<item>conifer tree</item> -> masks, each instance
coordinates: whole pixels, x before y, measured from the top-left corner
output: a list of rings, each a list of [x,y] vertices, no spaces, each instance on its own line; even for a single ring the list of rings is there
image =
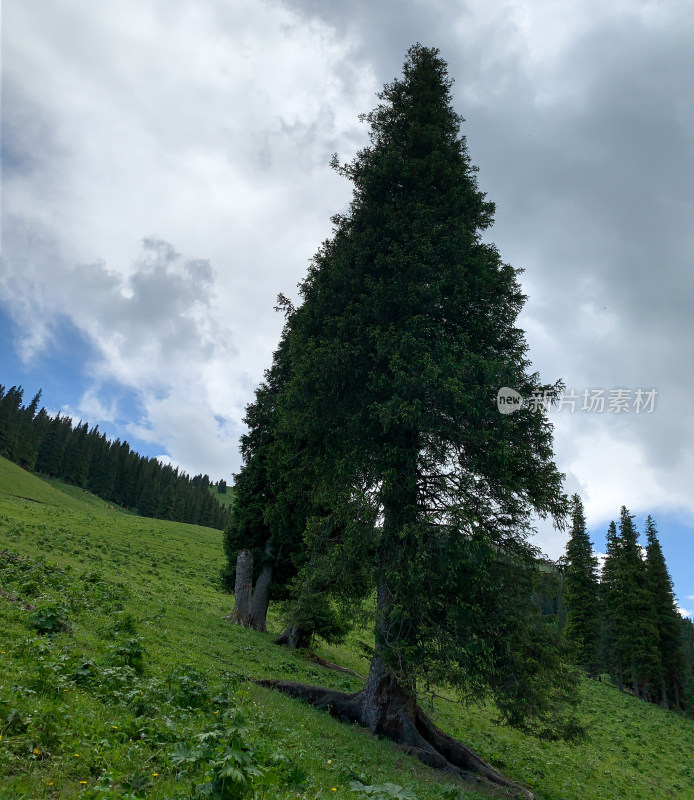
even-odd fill
[[[672,583],[658,537],[655,523],[649,514],[646,522],[647,552],[646,570],[651,602],[656,618],[661,671],[657,678],[657,687],[661,706],[668,708],[672,704],[677,708],[681,707],[682,701],[685,666],[680,618],[674,596]]]
[[[310,498],[305,536],[308,565],[315,555],[339,579],[339,566],[346,553],[368,565],[377,589],[375,649],[366,686],[354,696],[292,684],[272,684],[398,741],[432,764],[451,769],[474,769],[500,784],[510,783],[481,758],[439,731],[417,704],[417,680],[451,684],[469,697],[493,696],[507,722],[528,727],[538,718],[547,725],[568,684],[555,641],[532,604],[534,580],[533,552],[526,540],[533,511],[562,520],[567,510],[552,452],[551,428],[544,414],[528,408],[504,416],[495,408],[498,388],[509,385],[525,395],[551,390],[529,372],[523,333],[514,324],[524,302],[515,269],[502,262],[495,247],[483,241],[482,232],[491,225],[494,208],[479,189],[460,128],[462,120],[453,110],[447,68],[436,51],[417,45],[410,49],[402,78],[386,86],[376,109],[368,115],[371,143],[348,165],[333,165],[355,185],[349,212],[334,217],[335,233],[320,249],[302,286],[303,303],[292,316],[289,341],[291,374],[278,397],[272,460],[283,469],[288,485],[307,486]]]
[[[600,626],[598,566],[586,528],[584,509],[580,498],[576,493],[572,499],[572,525],[570,538],[567,546],[565,576],[567,615],[565,634],[573,649],[577,662],[587,668],[592,677],[597,675],[598,663],[598,649]]]
[[[684,664],[684,698],[680,698],[680,704],[684,705],[691,717],[692,701],[694,697],[694,623],[691,619],[680,617],[680,625]]]
[[[40,442],[47,424],[48,417],[43,409],[39,413],[39,403],[42,393],[40,389],[32,399],[31,403],[26,407],[21,409],[19,427],[17,434],[17,439],[12,459],[24,469],[33,470],[36,463]]]
[[[70,419],[57,414],[48,424],[39,447],[37,459],[35,467],[37,471],[50,476],[58,477],[62,475],[65,452],[68,440],[72,430]]]
[[[23,388],[19,386],[14,386],[5,391],[1,386],[0,401],[0,454],[11,460],[15,459],[15,453],[21,425],[21,413],[23,397]]]
[[[601,658],[602,666],[616,679],[619,689],[623,690],[624,675],[623,670],[622,654],[618,644],[617,632],[620,615],[619,603],[621,590],[619,584],[618,568],[619,564],[619,539],[615,522],[611,521],[608,527],[606,542],[606,556],[603,567],[600,586],[602,615],[601,620]]]
[[[608,550],[603,577],[608,633],[608,658],[621,690],[625,682],[629,682],[637,696],[651,697],[661,671],[656,621],[646,578],[646,567],[638,541],[638,534],[631,514],[623,505],[620,512],[619,534],[612,523],[608,537]]]
[[[88,422],[83,422],[73,428],[67,441],[63,466],[62,476],[66,481],[82,488],[86,487],[91,460],[90,445],[88,437]]]

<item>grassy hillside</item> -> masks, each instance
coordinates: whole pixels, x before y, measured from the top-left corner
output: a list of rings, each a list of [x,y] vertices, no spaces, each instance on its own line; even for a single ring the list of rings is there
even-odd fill
[[[210,491],[220,504],[225,507],[232,506],[234,501],[234,486],[227,486],[227,491],[224,493],[219,493],[216,486],[211,486]]]
[[[222,618],[233,602],[215,586],[222,560],[221,531],[129,515],[75,491],[48,484],[0,458],[0,548],[23,558],[0,557],[0,799],[138,797],[169,799],[202,796],[225,767],[242,778],[251,766],[265,773],[255,796],[271,798],[367,797],[349,787],[356,778],[367,784],[395,783],[420,800],[489,797],[480,786],[454,782],[357,727],[341,725],[327,715],[246,681],[246,676],[287,678],[355,691],[360,679],[329,671],[271,644],[269,637],[229,625]],[[629,800],[694,797],[694,723],[620,693],[611,686],[585,681],[582,710],[589,738],[576,744],[539,741],[494,724],[492,709],[462,707],[437,699],[433,714],[437,722],[518,780],[531,786],[539,800]],[[321,648],[323,656],[365,673],[368,666],[355,647]]]

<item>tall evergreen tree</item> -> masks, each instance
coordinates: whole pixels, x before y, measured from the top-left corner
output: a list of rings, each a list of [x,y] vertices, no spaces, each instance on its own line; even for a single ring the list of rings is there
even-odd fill
[[[116,473],[116,458],[112,450],[112,444],[104,434],[99,433],[97,425],[89,433],[91,441],[91,457],[87,484],[87,488],[92,492],[106,499],[112,499]]]
[[[22,467],[29,470],[34,469],[40,444],[48,419],[44,410],[39,411],[39,403],[42,393],[40,389],[33,398],[29,406],[21,409],[19,426],[13,459]]]
[[[72,425],[70,419],[57,414],[48,424],[39,447],[37,459],[35,467],[37,471],[53,477],[58,477],[62,475],[66,446],[72,431]]]
[[[91,449],[88,434],[88,422],[83,422],[74,427],[69,437],[66,445],[62,476],[66,481],[82,488],[86,487],[91,461]]]
[[[684,662],[684,701],[680,698],[689,714],[691,716],[694,694],[694,622],[690,619],[680,617],[680,625]]]
[[[0,398],[0,455],[14,461],[16,448],[22,421],[22,412],[23,390],[22,386],[14,386],[7,390],[1,387]]]
[[[656,618],[661,671],[657,678],[661,706],[668,707],[672,704],[678,709],[682,704],[685,667],[680,619],[674,596],[672,583],[658,537],[655,523],[649,514],[646,523],[647,551],[646,570],[651,602]]]
[[[494,208],[479,189],[460,128],[462,120],[453,110],[447,68],[437,51],[417,45],[409,50],[403,78],[385,86],[376,109],[368,115],[371,143],[349,164],[335,167],[355,185],[349,212],[334,217],[335,235],[320,248],[302,288],[303,303],[291,318],[291,376],[280,394],[273,456],[291,484],[310,485],[311,500],[305,538],[309,555],[334,556],[331,568],[337,577],[339,560],[350,551],[369,564],[377,590],[375,650],[364,690],[352,696],[291,684],[273,684],[406,745],[428,762],[453,769],[473,769],[502,784],[510,783],[487,763],[439,731],[417,705],[417,680],[447,683],[478,699],[490,691],[507,721],[530,728],[533,718],[548,723],[568,684],[553,637],[532,605],[534,577],[533,552],[526,542],[533,511],[563,520],[567,507],[553,458],[551,428],[544,414],[527,407],[507,416],[496,411],[496,392],[507,385],[526,395],[551,390],[530,373],[523,333],[514,324],[524,302],[515,269],[502,262],[495,247],[483,241],[482,232],[491,225]],[[329,531],[339,531],[334,550]]]
[[[620,512],[619,534],[612,525],[608,537],[608,551],[603,577],[605,588],[609,660],[621,688],[626,680],[638,696],[651,696],[661,672],[656,621],[646,578],[646,567],[638,540],[639,536],[633,521],[633,517],[623,505]]]
[[[600,626],[598,564],[587,531],[583,503],[576,493],[572,499],[572,527],[566,553],[565,584],[567,615],[565,634],[572,647],[578,663],[586,667],[591,675],[596,676],[598,667],[598,649]]]
[[[606,556],[603,566],[600,586],[602,614],[601,619],[601,662],[603,667],[616,679],[619,689],[623,690],[624,675],[621,651],[617,645],[617,632],[620,615],[620,594],[618,570],[619,562],[619,539],[615,522],[611,521],[608,527],[606,539]]]

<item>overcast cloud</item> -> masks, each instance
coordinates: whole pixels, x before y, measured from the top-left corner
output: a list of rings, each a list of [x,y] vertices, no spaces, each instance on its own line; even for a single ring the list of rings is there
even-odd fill
[[[269,362],[283,322],[273,310],[278,291],[293,295],[310,257],[330,231],[330,217],[348,203],[351,187],[327,168],[332,151],[348,160],[367,139],[357,116],[375,105],[375,92],[400,73],[406,50],[415,41],[440,48],[455,81],[454,96],[482,188],[498,207],[491,235],[506,261],[526,270],[522,281],[529,300],[522,316],[534,364],[546,382],[560,378],[579,392],[586,388],[658,389],[653,414],[557,413],[557,458],[570,490],[582,493],[591,525],[616,517],[621,503],[637,513],[667,514],[694,525],[694,452],[692,299],[694,147],[694,9],[691,4],[646,2],[417,2],[208,0],[197,4],[143,0],[104,4],[64,0],[4,0],[3,12],[1,309],[13,319],[16,350],[27,364],[41,356],[61,320],[68,319],[93,346],[95,357],[81,368],[82,402],[73,412],[95,422],[119,417],[106,386],[120,385],[137,392],[142,413],[122,431],[161,448],[161,455],[191,471],[226,477],[239,468],[238,440],[244,408]],[[539,543],[558,556],[565,540],[543,528]]]

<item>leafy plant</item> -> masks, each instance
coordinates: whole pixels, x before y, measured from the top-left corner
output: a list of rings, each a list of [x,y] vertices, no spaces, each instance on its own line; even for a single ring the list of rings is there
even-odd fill
[[[142,637],[137,636],[117,643],[111,649],[114,662],[118,665],[131,667],[138,675],[142,674],[144,670],[144,658],[145,652]]]
[[[67,614],[63,607],[52,601],[44,601],[38,605],[31,616],[30,621],[31,627],[40,634],[55,634],[68,629],[68,624],[61,619]]]
[[[225,727],[217,727],[196,735],[196,745],[181,741],[171,757],[172,762],[178,767],[203,769],[204,781],[196,786],[198,796],[214,798],[214,800],[237,800],[253,796],[255,787],[261,785],[269,785],[276,781],[276,777],[258,764],[255,754],[248,740],[248,731],[244,716],[238,711],[234,711],[224,717]]]
[[[410,790],[392,783],[388,782],[382,785],[365,785],[358,781],[352,781],[350,784],[351,791],[360,793],[362,797],[370,798],[373,800],[416,800],[416,796]]]

